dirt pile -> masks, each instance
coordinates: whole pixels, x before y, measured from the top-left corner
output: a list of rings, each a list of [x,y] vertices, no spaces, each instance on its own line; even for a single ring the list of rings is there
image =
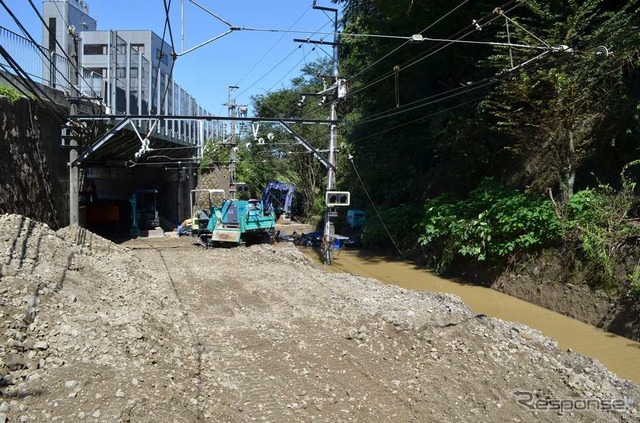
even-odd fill
[[[194,246],[191,239],[175,238],[131,241],[125,249],[78,228],[65,228],[57,233],[20,216],[0,215],[0,299],[2,303],[2,377],[0,419],[47,421],[315,421],[319,422],[356,421],[636,421],[640,391],[636,385],[621,380],[591,359],[559,350],[553,342],[528,327],[472,314],[458,298],[449,295],[414,292],[352,275],[323,273],[291,245],[205,250]],[[577,410],[572,401],[553,411],[526,408],[537,400],[573,400],[595,400],[586,410]],[[624,404],[621,411],[602,410],[603,405],[616,400]]]
[[[183,416],[184,421],[193,421],[189,394],[193,370],[184,364],[183,358],[193,354],[193,349],[181,339],[184,332],[182,314],[168,287],[158,284],[144,268],[143,263],[125,249],[79,228],[66,228],[57,233],[42,225],[22,216],[4,215],[0,217],[0,258],[2,279],[0,284],[2,347],[0,351],[2,380],[1,422],[4,414],[16,420],[22,416],[30,420],[51,421],[61,417],[68,422],[87,418],[102,421],[124,419],[135,410],[150,420],[161,421],[165,415]]]

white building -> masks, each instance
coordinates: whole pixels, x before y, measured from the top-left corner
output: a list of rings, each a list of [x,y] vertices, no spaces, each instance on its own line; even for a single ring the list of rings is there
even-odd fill
[[[73,67],[66,63],[65,54],[74,61],[77,48],[78,62],[82,69],[82,75],[77,83],[85,95],[101,97],[114,114],[134,114],[200,115],[207,114],[187,92],[175,83],[171,77],[172,53],[170,46],[151,30],[97,30],[97,21],[89,16],[89,5],[83,0],[43,0],[43,17],[52,30],[43,29],[43,45],[56,55],[56,68],[53,72],[49,65],[45,65],[44,76],[56,74],[55,79],[48,79],[62,85],[60,74],[69,74],[69,79],[73,81]],[[60,50],[60,46],[64,48],[64,54]],[[77,44],[73,43],[76,36]]]

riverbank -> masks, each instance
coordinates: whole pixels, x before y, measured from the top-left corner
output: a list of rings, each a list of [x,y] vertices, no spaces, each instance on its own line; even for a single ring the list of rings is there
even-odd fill
[[[408,289],[453,294],[459,296],[476,313],[481,313],[509,321],[519,322],[535,328],[556,341],[562,349],[569,349],[599,360],[609,368],[626,378],[640,382],[640,368],[629,364],[640,362],[640,344],[572,318],[492,289],[458,279],[445,279],[409,261],[390,259],[384,256],[357,250],[343,250],[339,255],[333,267],[323,267],[324,271],[345,272],[373,278]],[[320,266],[317,253],[309,248],[302,248],[303,252]]]
[[[592,289],[588,283],[589,277],[583,266],[562,258],[569,255],[560,251],[549,250],[525,263],[503,273],[490,285],[494,289],[538,305],[633,340],[640,341],[640,300],[613,293],[609,294],[604,289]],[[620,278],[626,277],[626,272],[622,271]]]
[[[588,285],[589,278],[588,271],[576,259],[568,260],[571,254],[566,251],[548,250],[543,254],[511,268],[501,274],[497,274],[476,263],[465,261],[456,263],[445,277],[489,288],[520,299],[634,341],[640,342],[640,300],[607,293],[604,289],[594,289]],[[379,260],[390,262],[398,260],[398,256],[388,256],[383,253],[376,253],[364,251],[358,253],[365,257],[377,256]],[[314,229],[308,225],[298,225],[294,229],[299,232],[308,232]],[[288,234],[293,230],[284,225],[280,228]],[[626,277],[625,269],[620,269],[620,278]],[[417,260],[413,264],[423,267]]]

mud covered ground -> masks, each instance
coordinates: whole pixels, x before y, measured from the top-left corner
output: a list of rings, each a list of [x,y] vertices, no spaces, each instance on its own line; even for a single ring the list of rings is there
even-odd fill
[[[639,386],[619,379],[594,360],[559,350],[552,341],[524,326],[475,315],[455,296],[411,291],[353,275],[323,273],[290,244],[206,250],[194,246],[188,237],[130,241],[121,247],[78,228],[66,228],[57,232],[21,216],[1,215],[0,220],[0,329],[2,333],[0,356],[0,421],[122,421],[145,422],[170,421],[374,422],[379,421],[638,421]],[[517,399],[537,401],[538,411],[518,403]],[[588,410],[570,409],[584,404],[590,399]],[[621,411],[602,410],[622,403]]]

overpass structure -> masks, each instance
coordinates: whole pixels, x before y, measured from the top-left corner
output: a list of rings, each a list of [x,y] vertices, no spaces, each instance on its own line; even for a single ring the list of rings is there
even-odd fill
[[[188,214],[188,192],[196,186],[192,170],[205,142],[217,134],[216,121],[194,120],[192,116],[211,116],[208,112],[161,67],[155,66],[144,56],[139,37],[147,38],[152,46],[157,41],[151,31],[129,31],[130,41],[116,31],[100,31],[92,40],[106,40],[105,54],[97,55],[96,44],[83,44],[78,36],[77,56],[61,54],[60,49],[52,50],[37,43],[32,39],[0,26],[0,45],[8,57],[0,56],[0,72],[6,82],[25,92],[36,87],[47,100],[42,105],[53,107],[66,123],[60,127],[60,155],[69,154],[69,223],[83,223],[83,193],[91,189],[94,198],[125,204],[129,193],[138,189],[158,189],[162,202],[161,214],[172,222],[178,222]],[[154,157],[179,163],[183,161],[191,165],[168,169],[153,165]],[[111,115],[137,115],[123,126],[122,119],[104,118]],[[70,57],[78,57],[78,63],[71,62]],[[89,122],[86,116],[97,117]],[[123,205],[121,214],[127,213]]]

